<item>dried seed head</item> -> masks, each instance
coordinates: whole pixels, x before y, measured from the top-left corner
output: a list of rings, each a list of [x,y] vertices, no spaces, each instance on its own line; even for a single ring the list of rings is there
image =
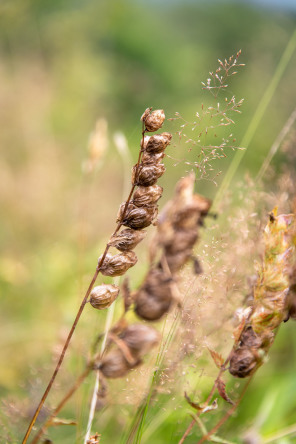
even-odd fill
[[[160,241],[165,249],[166,255],[174,255],[178,253],[182,252],[188,249],[192,249],[198,237],[197,230],[193,229],[183,230],[169,230],[167,233],[167,237],[165,231],[163,237],[160,237]]]
[[[165,119],[165,115],[163,110],[156,110],[150,113],[150,112],[152,108],[147,108],[141,118],[145,125],[146,131],[151,132],[157,131],[160,127],[161,128],[163,123]]]
[[[167,264],[171,272],[171,273],[175,273],[181,269],[192,256],[192,250],[190,247],[189,249],[182,251],[172,255],[171,254],[167,255],[166,254],[166,258]]]
[[[172,134],[171,134],[167,132],[163,132],[165,133],[158,134],[151,136],[146,142],[144,138],[144,148],[146,152],[153,154],[162,153],[169,144],[172,138]]]
[[[119,276],[125,274],[126,271],[137,263],[137,258],[136,254],[132,251],[127,252],[112,256],[111,254],[107,254],[103,263],[100,269],[101,273],[106,276]],[[100,263],[102,256],[100,256],[98,262]]]
[[[138,361],[133,365],[129,363],[124,356],[123,352],[118,348],[113,350],[112,350],[104,357],[102,361],[95,365],[95,369],[99,369],[106,378],[119,378],[125,376],[128,372],[130,370],[138,365],[141,361]]]
[[[143,186],[147,187],[155,184],[160,177],[164,174],[165,170],[165,166],[163,164],[159,164],[153,165],[154,164],[150,165],[140,165],[138,169],[136,164],[135,167],[134,165],[132,172],[132,183],[135,185]]]
[[[146,231],[133,230],[133,229],[128,228],[121,231],[115,235],[111,238],[108,244],[116,248],[120,251],[124,252],[132,250],[137,246],[139,242],[141,242],[146,235]]]
[[[109,284],[103,284],[93,288],[90,294],[90,304],[95,308],[100,310],[104,309],[108,307],[114,302],[117,297],[119,293],[119,289],[117,286]]]
[[[160,335],[158,331],[153,328],[146,325],[140,324],[133,324],[128,326],[121,336],[124,342],[126,343],[130,350],[135,356],[140,357],[144,356],[147,353],[155,346],[159,343]]]
[[[259,364],[258,360],[252,351],[247,347],[245,346],[236,350],[235,350],[230,360],[229,372],[235,377],[244,378],[249,376],[258,368]]]
[[[133,196],[133,204],[138,207],[148,206],[153,205],[159,200],[162,195],[163,189],[161,186],[157,185],[153,185],[148,187],[143,187],[141,186],[137,188]]]
[[[165,155],[165,153],[164,152],[158,153],[155,154],[144,151],[142,156],[141,163],[144,165],[155,165],[160,164],[163,159]]]
[[[140,230],[150,225],[157,216],[157,206],[153,205],[149,207],[138,207],[133,204],[129,204],[128,208],[123,219],[122,218],[123,210],[124,212],[125,203],[122,203],[118,215],[118,220],[124,225],[136,230]]]
[[[136,294],[135,299],[135,311],[138,316],[146,320],[159,320],[165,313],[169,311],[173,298],[171,287],[171,283],[172,279],[161,270],[155,268],[150,270],[143,285]]]

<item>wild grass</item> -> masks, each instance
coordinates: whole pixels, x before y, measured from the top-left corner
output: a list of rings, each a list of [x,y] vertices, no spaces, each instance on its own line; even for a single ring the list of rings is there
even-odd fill
[[[267,213],[278,203],[283,211],[292,211],[292,190],[286,191],[286,181],[262,206],[262,201],[266,192],[250,179],[239,187],[238,197],[244,204],[239,206],[230,195],[226,200],[226,194],[245,151],[237,151],[214,200],[214,211],[223,209],[225,218],[203,220],[209,210],[209,201],[193,192],[190,176],[179,183],[175,197],[165,207],[159,218],[158,231],[151,245],[145,271],[139,280],[133,275],[136,282],[121,284],[121,292],[124,296],[123,302],[109,308],[105,328],[100,324],[95,337],[102,341],[100,353],[90,351],[82,372],[74,375],[71,397],[90,373],[96,372],[95,383],[89,382],[89,392],[93,393],[77,407],[83,412],[79,421],[64,418],[54,419],[61,408],[49,408],[50,423],[43,417],[43,433],[48,433],[53,442],[74,442],[72,432],[59,432],[59,428],[77,427],[76,440],[90,443],[105,442],[161,442],[160,429],[168,442],[245,442],[239,432],[229,433],[230,437],[220,435],[221,426],[243,401],[249,382],[243,387],[230,379],[226,389],[221,377],[228,368],[233,352],[244,345],[241,336],[251,312],[242,315],[238,330],[233,327],[234,310],[248,303],[248,294],[253,292],[254,285],[249,285],[245,278],[252,278],[253,261],[263,254],[262,228],[267,220]],[[145,129],[143,125],[141,149],[135,169],[131,192],[118,217],[118,224],[111,238],[118,247],[116,236],[124,223],[133,230],[143,228],[155,220],[155,201],[143,207],[137,206],[132,201],[136,187],[153,187],[158,176],[164,170],[158,165],[162,158],[153,153],[154,159],[142,166]],[[111,243],[108,242],[83,301],[57,366],[58,371],[67,347],[100,270],[107,276],[107,285],[111,285],[111,277],[126,272],[126,266],[135,264],[135,256],[120,252],[119,262],[113,263],[112,258],[107,256]],[[240,145],[247,149],[296,45],[296,34],[294,34],[280,62],[277,70]],[[212,145],[193,141],[184,136],[184,128],[190,124],[186,121],[178,136],[185,137],[201,158],[185,167],[194,167],[202,176],[207,177],[206,166],[212,168],[212,161],[222,156],[232,133],[219,144]],[[162,336],[155,356],[146,344],[147,330],[139,351],[135,351],[141,338],[140,333],[129,343],[128,328],[135,323],[135,313],[147,320],[158,321],[150,328]],[[236,112],[241,103],[232,99],[226,102],[226,108],[206,108],[205,117],[218,118],[218,123],[210,127],[214,132],[228,112]],[[64,406],[70,401],[61,382],[54,390]],[[294,425],[268,438],[265,442],[295,433]],[[152,303],[148,298],[158,293],[162,309],[151,312]],[[293,258],[293,231],[290,230],[287,248]],[[91,155],[86,170],[90,172],[95,165],[95,155]],[[143,368],[136,369],[143,357],[143,350],[148,352]],[[177,235],[186,245],[176,249]],[[117,368],[107,368],[115,355]],[[98,295],[93,294],[95,306],[102,303]],[[287,289],[291,285],[288,272],[285,276]],[[192,250],[196,241],[201,242],[194,254]],[[225,402],[234,404],[228,410],[223,407]],[[235,345],[232,350],[232,332],[235,331]],[[231,117],[222,125],[234,124]],[[106,394],[104,376],[109,380]],[[32,422],[24,441],[26,441],[33,426]],[[213,74],[213,78],[218,80],[221,90],[221,79]],[[113,381],[112,373],[119,377],[119,381]],[[189,231],[197,230],[184,241]],[[44,400],[44,396],[37,410],[37,416]],[[143,118],[144,124],[149,115],[149,110]],[[212,399],[216,389],[218,401]],[[203,124],[203,118],[198,121],[198,126]],[[155,188],[150,197],[158,193]],[[212,91],[209,83],[204,86]],[[13,407],[7,403],[7,411]],[[207,359],[211,354],[214,362]],[[64,381],[70,376],[63,374]],[[211,149],[210,156],[204,153]],[[271,215],[271,224],[276,216]],[[265,172],[269,166],[265,163]],[[287,310],[286,304],[281,310]],[[201,229],[196,227],[205,224]]]

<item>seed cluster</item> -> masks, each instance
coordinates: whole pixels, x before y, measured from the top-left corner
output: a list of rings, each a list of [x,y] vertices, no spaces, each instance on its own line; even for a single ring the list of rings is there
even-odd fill
[[[121,204],[117,216],[117,222],[120,228],[127,227],[114,233],[108,243],[108,247],[114,247],[121,252],[115,255],[107,254],[99,258],[100,270],[104,276],[118,276],[122,275],[137,262],[137,257],[133,250],[138,243],[142,241],[146,233],[143,229],[147,227],[155,221],[158,213],[157,203],[163,193],[163,188],[155,183],[164,172],[165,168],[162,162],[165,150],[172,138],[171,134],[167,132],[150,136],[144,136],[146,132],[157,131],[163,124],[165,117],[163,110],[158,110],[151,112],[151,108],[148,108],[141,117],[143,124],[143,129],[141,145],[141,152],[138,163],[132,167],[132,191],[129,200]],[[159,341],[159,333],[153,328],[141,324],[123,325],[125,326],[109,336],[109,343],[106,354],[95,362],[94,369],[99,371],[104,378],[119,378],[124,376],[127,372],[140,364],[143,356],[151,350]],[[90,296],[90,303],[95,308],[101,309],[111,305],[118,295],[120,289],[113,285],[107,285],[103,284],[94,288]]]
[[[200,227],[211,206],[211,202],[207,199],[197,194],[193,194],[195,179],[193,172],[179,181],[176,187],[174,198],[167,204],[159,216],[157,226],[157,233],[151,248],[151,257],[153,262],[158,253],[161,252],[161,259],[151,266],[142,285],[134,296],[135,304],[135,312],[141,318],[146,320],[153,321],[160,319],[164,314],[168,312],[173,301],[173,286],[179,271],[189,259],[193,258],[192,254],[193,248],[198,238]],[[200,269],[195,259],[195,269],[200,271]]]
[[[160,129],[165,119],[165,115],[162,109],[151,112],[151,108],[147,108],[141,118],[144,128],[142,133],[141,150],[139,160],[132,170],[132,190],[131,197],[128,201],[121,203],[117,217],[117,222],[120,229],[123,225],[128,228],[115,231],[108,243],[108,247],[114,247],[121,252],[115,255],[105,254],[99,257],[99,268],[102,275],[114,277],[124,275],[128,269],[137,264],[137,257],[133,249],[142,241],[146,234],[143,230],[155,221],[158,213],[158,208],[157,203],[161,196],[163,188],[156,184],[158,178],[164,173],[165,168],[162,162],[164,155],[164,151],[171,141],[172,135],[167,132],[150,136],[145,135],[146,132],[156,131]],[[99,309],[103,309],[111,305],[119,293],[119,288],[113,285],[111,294],[110,286],[103,284],[94,288],[90,295],[90,302],[93,307]]]
[[[293,224],[293,215],[276,215],[276,208],[271,214],[264,233],[265,251],[262,267],[260,267],[257,282],[254,288],[254,294],[253,305],[240,336],[237,346],[233,350],[231,358],[229,371],[234,376],[242,378],[249,376],[256,371],[259,366],[263,363],[268,351],[274,340],[276,328],[287,318],[287,297],[290,287],[290,282],[289,278],[294,248],[291,236],[291,228]]]

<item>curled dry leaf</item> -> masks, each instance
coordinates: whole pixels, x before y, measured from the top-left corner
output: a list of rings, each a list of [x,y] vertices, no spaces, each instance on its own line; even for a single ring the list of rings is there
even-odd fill
[[[206,403],[201,404],[196,402],[193,402],[189,397],[185,391],[184,395],[186,400],[190,405],[192,407],[196,410],[202,414],[216,409],[218,408],[218,403],[216,398],[212,403],[212,404],[207,405]]]
[[[223,380],[222,380],[220,376],[217,381],[217,389],[221,397],[227,402],[233,405],[234,403],[229,397],[227,393],[226,394],[225,384]]]
[[[223,359],[222,355],[217,352],[213,350],[208,347],[208,349],[214,362],[216,366],[220,369],[224,363],[224,359]]]

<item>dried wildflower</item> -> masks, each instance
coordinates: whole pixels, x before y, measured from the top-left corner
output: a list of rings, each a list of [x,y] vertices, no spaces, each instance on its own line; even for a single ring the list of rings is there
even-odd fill
[[[162,133],[154,135],[146,139],[145,137],[144,142],[144,150],[148,153],[155,154],[162,153],[170,143],[172,138],[171,134],[167,132]]]
[[[105,357],[99,362],[95,364],[95,369],[99,369],[106,378],[115,378],[122,377],[130,370],[141,364],[141,358],[153,348],[159,341],[159,333],[153,328],[139,324],[134,324],[125,328],[124,330],[115,342],[116,344],[116,348],[107,353]]]
[[[129,363],[125,357],[123,351],[118,348],[109,352],[103,359],[99,364],[95,364],[95,369],[99,369],[106,378],[120,378],[126,375],[128,371],[134,368],[140,364],[140,360],[135,362],[134,364]]]
[[[154,164],[144,165],[142,164],[138,169],[136,164],[135,167],[134,165],[132,172],[132,183],[135,185],[143,186],[147,187],[155,184],[160,177],[164,174],[165,170],[166,170],[164,165],[163,164],[159,164],[153,165]]]
[[[161,128],[163,123],[165,119],[165,115],[163,110],[156,110],[152,112],[151,113],[151,108],[147,108],[140,119],[144,122],[146,131],[151,132],[157,131],[157,130]]]
[[[234,349],[230,361],[230,366],[229,371],[234,376],[242,378],[249,376],[256,371],[258,367],[262,364],[267,353],[274,340],[275,334],[275,330],[287,316],[287,295],[289,291],[289,267],[294,246],[292,245],[291,234],[291,226],[293,222],[293,215],[281,215],[277,216],[277,211],[275,208],[264,231],[265,251],[262,267],[260,268],[257,282],[254,288],[254,295],[253,306],[239,339],[238,345]]]
[[[142,286],[135,295],[135,311],[138,316],[146,320],[159,320],[169,309],[173,300],[171,286],[172,278],[164,273],[161,269],[152,268],[148,273]]]
[[[159,164],[163,159],[165,155],[163,152],[155,154],[144,151],[142,157],[141,163],[144,165]]]
[[[125,202],[120,207],[118,215],[118,221],[121,221],[122,224],[136,230],[140,230],[150,225],[157,216],[158,209],[156,205],[152,205],[149,207],[138,207],[133,204],[129,204],[123,219],[122,218],[123,213],[125,208]]]
[[[127,345],[134,356],[141,357],[149,352],[153,347],[159,343],[160,337],[159,333],[155,329],[143,324],[132,324],[126,328],[126,330],[122,333],[121,338]]]
[[[134,229],[128,228],[121,231],[113,236],[112,237],[108,243],[109,245],[114,247],[118,249],[120,251],[124,252],[133,250],[144,238],[146,235],[146,231],[132,230]]]
[[[100,266],[100,271],[103,275],[108,276],[119,276],[124,275],[126,271],[137,263],[137,258],[136,254],[132,251],[127,252],[112,256],[111,254],[107,254],[103,263],[101,267]],[[98,262],[100,262],[102,256],[100,256]]]
[[[135,206],[140,207],[147,206],[155,204],[159,200],[162,195],[163,189],[161,186],[157,185],[153,185],[149,187],[138,187],[133,196],[133,200],[132,201]]]
[[[114,302],[117,297],[119,293],[119,289],[117,286],[109,284],[103,284],[93,288],[90,294],[90,304],[95,308],[100,310],[104,309],[108,307]]]

